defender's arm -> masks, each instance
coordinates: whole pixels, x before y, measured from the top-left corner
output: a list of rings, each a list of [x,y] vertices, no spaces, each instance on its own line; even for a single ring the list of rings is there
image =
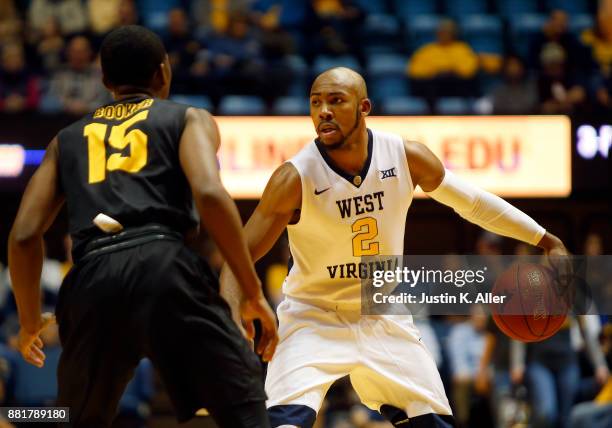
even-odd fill
[[[255,272],[251,258],[248,252],[242,231],[242,225],[236,206],[222,184],[217,163],[216,152],[219,146],[219,133],[213,118],[206,111],[191,108],[186,111],[186,124],[180,142],[179,156],[181,165],[191,187],[196,205],[203,225],[238,278],[244,293],[249,298],[257,298],[261,293],[261,288]]]
[[[41,367],[45,356],[41,351],[42,343],[38,337],[39,332],[53,319],[49,317],[41,317],[41,308],[40,278],[43,261],[43,236],[56,217],[64,201],[64,197],[59,187],[58,141],[55,137],[47,148],[43,161],[28,183],[9,237],[8,245],[9,265],[13,291],[16,300],[21,328],[19,336],[21,353],[28,362]]]
[[[221,182],[216,155],[220,142],[218,129],[214,120],[207,111],[191,108],[186,111],[186,124],[180,141],[179,156],[181,165],[191,187],[202,224],[215,242],[237,279],[240,288],[245,297],[240,308],[242,316],[250,321],[260,319],[262,326],[262,335],[257,351],[267,361],[272,357],[278,340],[274,314],[265,300],[243,233],[241,220],[237,208]]]

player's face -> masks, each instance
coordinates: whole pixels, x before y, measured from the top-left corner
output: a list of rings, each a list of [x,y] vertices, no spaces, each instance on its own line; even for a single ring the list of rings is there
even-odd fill
[[[321,84],[313,86],[310,97],[310,113],[318,136],[320,141],[327,146],[332,146],[343,143],[347,136],[357,125],[357,121],[360,121],[359,106],[359,101],[353,91],[334,85]]]

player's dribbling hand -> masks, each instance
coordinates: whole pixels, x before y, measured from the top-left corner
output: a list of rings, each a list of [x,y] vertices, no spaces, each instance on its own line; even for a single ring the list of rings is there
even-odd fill
[[[247,338],[253,341],[255,332],[253,322],[254,320],[259,319],[261,324],[262,332],[256,347],[256,353],[262,356],[262,359],[267,362],[270,361],[275,351],[278,341],[276,318],[274,313],[265,299],[262,294],[256,298],[246,299],[242,301],[240,309],[241,315],[246,331]]]
[[[571,286],[573,282],[574,272],[571,255],[561,240],[555,236],[547,233],[545,244],[543,247],[549,263],[554,271],[556,283],[558,287],[558,292],[566,299],[566,303],[571,306],[573,302],[573,295],[574,291]]]
[[[572,271],[571,256],[569,252],[565,246],[561,243],[557,244],[559,245],[554,246],[547,250],[546,249],[546,254],[551,265],[557,271],[559,275],[571,276],[573,272]]]
[[[25,361],[40,368],[43,367],[46,356],[42,350],[43,343],[39,333],[47,327],[55,323],[55,316],[51,313],[48,312],[41,315],[40,326],[37,332],[33,333],[27,331],[22,328],[20,329],[18,337],[18,349]]]

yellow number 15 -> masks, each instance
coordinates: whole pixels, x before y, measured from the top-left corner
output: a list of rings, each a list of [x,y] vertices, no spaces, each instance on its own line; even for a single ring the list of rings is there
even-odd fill
[[[122,170],[131,173],[135,173],[141,170],[147,163],[147,149],[148,137],[142,130],[134,129],[126,133],[127,129],[134,124],[147,119],[149,111],[145,110],[116,126],[112,126],[108,142],[111,147],[122,151],[129,146],[130,156],[125,156],[121,153],[113,153],[106,159],[105,137],[108,125],[100,123],[91,123],[84,127],[84,135],[88,140],[89,177],[88,180],[90,184],[103,181],[106,176],[106,171]]]

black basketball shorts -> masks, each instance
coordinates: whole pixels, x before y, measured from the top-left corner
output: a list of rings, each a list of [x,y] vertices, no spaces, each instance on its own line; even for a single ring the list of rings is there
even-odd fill
[[[206,262],[177,239],[155,241],[95,256],[78,263],[68,274],[61,288],[56,313],[63,350],[58,369],[58,406],[70,406],[71,426],[92,428],[109,426],[115,415],[118,402],[140,359],[149,357],[160,375],[175,408],[179,422],[189,420],[199,408],[222,408],[266,399],[260,362],[250,348],[231,318],[229,307],[220,295],[218,281]]]

